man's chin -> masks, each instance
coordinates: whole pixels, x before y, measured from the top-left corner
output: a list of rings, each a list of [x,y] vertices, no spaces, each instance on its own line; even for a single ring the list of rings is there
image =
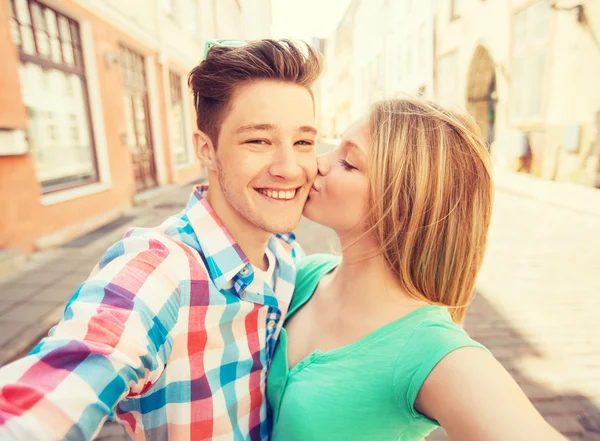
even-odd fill
[[[273,222],[271,218],[271,220],[265,220],[262,224],[261,228],[266,231],[272,234],[278,234],[287,233],[292,231],[296,229],[300,221],[301,215],[300,215],[294,220],[292,219],[280,222]]]

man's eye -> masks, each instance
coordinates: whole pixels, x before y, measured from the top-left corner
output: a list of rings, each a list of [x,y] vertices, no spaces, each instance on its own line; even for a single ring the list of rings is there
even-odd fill
[[[310,146],[314,145],[314,141],[308,140],[299,140],[301,141],[297,141],[296,144],[301,145],[305,145]]]
[[[268,141],[261,139],[250,139],[252,140],[248,140],[244,143],[250,144],[265,145],[269,144],[268,143]]]
[[[344,159],[340,159],[339,162],[344,168],[345,169],[348,171],[356,170],[356,168],[351,165]]]

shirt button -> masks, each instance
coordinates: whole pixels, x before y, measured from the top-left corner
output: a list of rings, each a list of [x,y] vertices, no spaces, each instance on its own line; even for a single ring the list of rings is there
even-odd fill
[[[243,276],[244,276],[248,275],[249,271],[248,267],[247,266],[245,267],[240,270],[240,274]]]
[[[267,328],[268,330],[272,330],[275,326],[276,325],[276,321],[274,320],[269,320],[267,323]]]

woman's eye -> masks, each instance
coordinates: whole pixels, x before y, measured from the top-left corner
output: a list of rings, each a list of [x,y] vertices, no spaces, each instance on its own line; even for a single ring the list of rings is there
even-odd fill
[[[351,165],[344,159],[340,159],[339,162],[345,170],[349,171],[356,170],[356,168]]]
[[[266,140],[258,139],[252,139],[245,142],[248,144],[253,144],[262,145],[266,145],[268,142]]]
[[[310,146],[314,145],[314,142],[309,140],[299,140],[301,141],[297,141],[296,144]]]

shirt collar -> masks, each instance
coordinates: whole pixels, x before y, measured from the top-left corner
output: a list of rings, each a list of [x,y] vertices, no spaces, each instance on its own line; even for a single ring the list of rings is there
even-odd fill
[[[220,290],[244,268],[250,265],[249,260],[245,254],[226,228],[204,196],[208,190],[208,185],[199,185],[194,188],[185,210],[189,222],[193,229],[200,246],[200,252],[203,256],[210,276],[216,288]]]

